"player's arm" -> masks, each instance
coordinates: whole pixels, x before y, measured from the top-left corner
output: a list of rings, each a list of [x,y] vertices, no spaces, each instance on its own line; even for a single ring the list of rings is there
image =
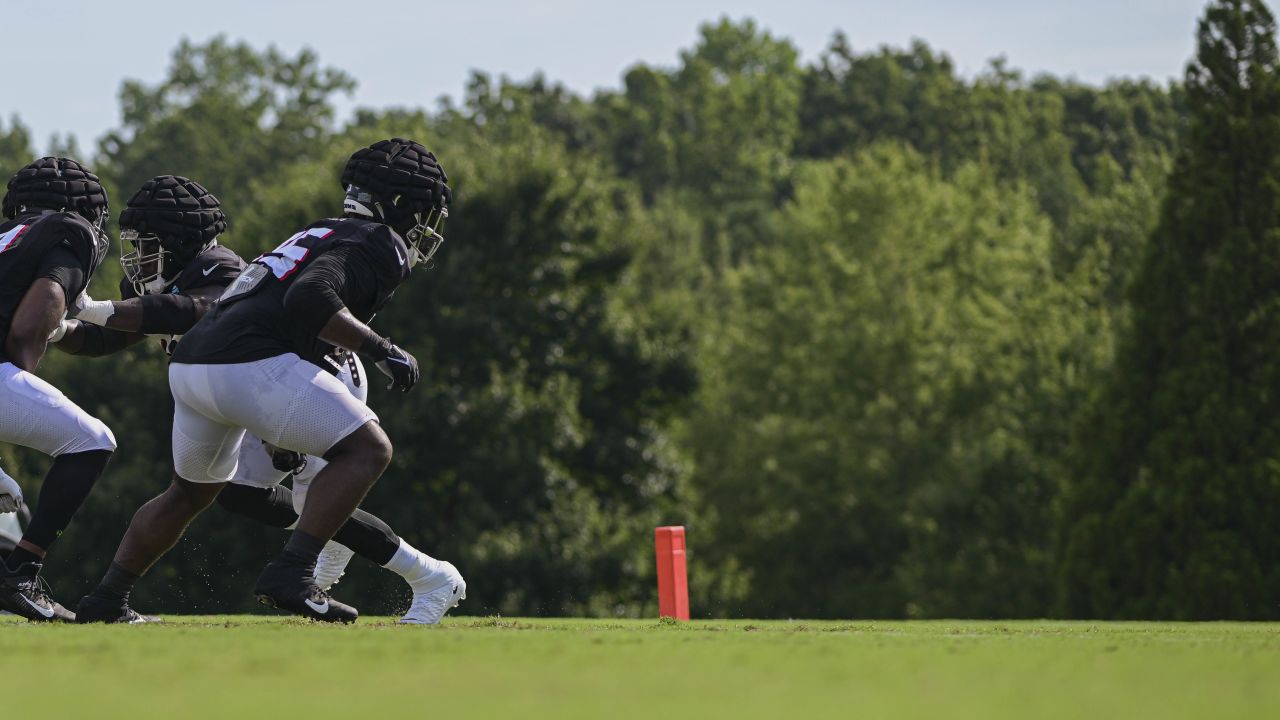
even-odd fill
[[[184,334],[207,312],[224,288],[214,285],[208,285],[183,294],[173,293],[146,295],[118,301],[101,301],[89,300],[80,304],[73,315],[82,322],[130,333],[177,335]]]
[[[5,343],[5,356],[23,371],[34,372],[46,350],[49,337],[58,328],[67,309],[68,294],[77,292],[85,284],[85,262],[66,244],[60,244],[45,254],[37,271],[35,280],[24,295],[15,311]]]
[[[376,302],[381,280],[376,264],[377,260],[361,246],[352,245],[330,251],[313,261],[291,286],[284,298],[285,310],[324,342],[352,351],[360,352],[371,358],[377,367],[391,378],[393,387],[406,391],[418,381],[419,373],[416,358],[381,336],[353,315],[348,306],[372,308]]]
[[[34,372],[45,352],[49,336],[58,326],[65,312],[66,304],[64,288],[49,278],[37,278],[25,294],[15,312],[5,344],[5,356],[15,365],[25,371]]]
[[[116,353],[140,342],[147,338],[145,334],[137,332],[124,332],[74,320],[63,320],[61,326],[50,339],[59,350],[68,354],[92,357],[98,357]]]

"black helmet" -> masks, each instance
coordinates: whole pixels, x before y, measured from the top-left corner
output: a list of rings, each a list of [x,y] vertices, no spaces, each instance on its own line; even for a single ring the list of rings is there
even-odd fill
[[[228,226],[218,199],[200,184],[182,176],[162,175],[148,180],[129,200],[119,219],[121,230],[121,264],[127,277],[140,295],[158,292],[204,250],[216,243],[216,239]],[[126,241],[133,247],[127,252]]]
[[[59,157],[43,157],[23,167],[10,179],[0,208],[5,218],[12,219],[22,212],[32,210],[75,211],[96,226],[104,226],[108,213],[108,199],[106,191],[95,174],[75,160]]]
[[[343,211],[349,215],[370,218],[387,224],[404,236],[410,252],[409,265],[430,260],[444,239],[441,233],[451,197],[447,176],[434,155],[416,141],[395,138],[375,143],[354,153],[349,159],[341,176],[341,183],[347,192]]]

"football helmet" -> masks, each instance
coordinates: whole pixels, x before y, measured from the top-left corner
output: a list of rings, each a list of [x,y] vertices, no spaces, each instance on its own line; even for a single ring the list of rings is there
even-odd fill
[[[139,295],[158,293],[204,250],[216,244],[217,238],[228,226],[218,198],[200,184],[182,176],[162,175],[148,180],[130,199],[120,217],[121,235],[121,264],[126,277]]]
[[[447,176],[434,154],[417,142],[398,137],[377,142],[352,154],[340,178],[346,193],[344,213],[385,223],[402,235],[409,249],[408,263],[411,267],[420,262],[428,262],[444,241],[442,230],[451,197]]]
[[[75,212],[88,221],[94,231],[97,246],[94,269],[100,263],[109,244],[106,228],[109,212],[108,196],[98,177],[87,168],[73,159],[49,156],[38,159],[20,169],[7,183],[6,192],[0,204],[0,212],[7,220],[29,212]]]

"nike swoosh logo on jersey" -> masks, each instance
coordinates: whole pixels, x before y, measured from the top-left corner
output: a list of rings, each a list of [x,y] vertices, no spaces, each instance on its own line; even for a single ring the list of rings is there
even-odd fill
[[[405,258],[399,252],[398,248],[396,246],[395,251],[400,264],[402,267],[405,263]]]
[[[305,604],[311,609],[317,613],[323,615],[328,613],[330,608],[329,601],[327,600],[322,604],[315,603],[308,598],[304,600]]]
[[[25,603],[42,616],[46,618],[52,618],[54,615],[54,610],[51,608],[44,608],[34,603],[24,596],[19,595]]]
[[[206,277],[210,275],[213,271],[217,269],[218,265],[214,265],[202,271],[202,275]]]

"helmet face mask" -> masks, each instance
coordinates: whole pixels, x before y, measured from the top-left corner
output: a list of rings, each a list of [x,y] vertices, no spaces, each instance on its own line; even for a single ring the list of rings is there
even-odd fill
[[[162,292],[165,284],[182,268],[172,268],[172,256],[163,246],[159,237],[153,234],[142,235],[131,229],[122,229],[120,234],[121,240],[121,253],[120,262],[125,275],[139,296]]]
[[[444,241],[442,231],[445,221],[448,217],[448,210],[444,207],[440,207],[428,211],[424,213],[420,212],[413,215],[415,223],[405,234],[405,238],[409,251],[408,265],[412,268],[419,263],[429,263]]]
[[[86,217],[93,231],[98,250],[96,254],[98,266],[104,260],[110,245],[110,238],[107,232],[107,224],[109,216],[109,209],[105,205],[91,217],[87,217],[88,213],[81,211],[81,215]]]

